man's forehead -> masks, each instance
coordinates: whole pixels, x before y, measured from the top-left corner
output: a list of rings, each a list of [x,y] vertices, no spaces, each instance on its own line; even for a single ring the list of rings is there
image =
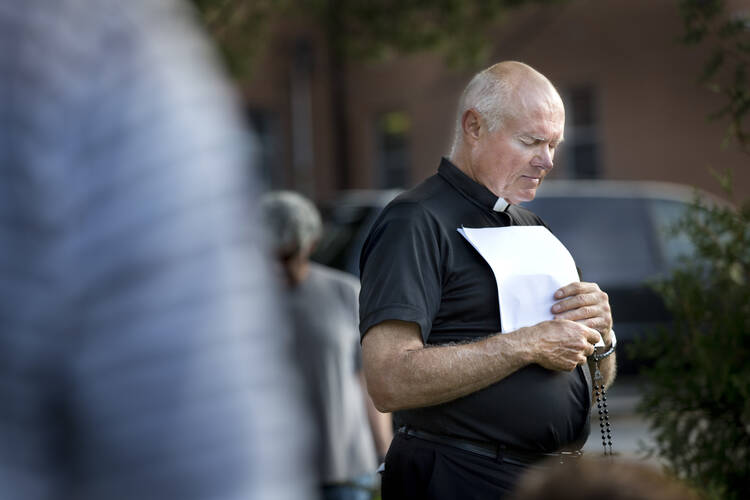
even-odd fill
[[[560,114],[548,115],[533,115],[524,120],[520,120],[519,132],[523,133],[541,138],[548,138],[562,135],[564,131],[564,115]]]
[[[525,108],[529,110],[540,108],[551,111],[561,111],[564,115],[564,106],[561,98],[555,88],[546,80],[541,82],[534,82],[527,85],[520,85],[515,88],[514,97],[521,109]]]
[[[551,110],[542,108],[520,115],[514,122],[516,133],[522,135],[536,139],[544,140],[561,141],[564,131],[564,111],[560,110]]]

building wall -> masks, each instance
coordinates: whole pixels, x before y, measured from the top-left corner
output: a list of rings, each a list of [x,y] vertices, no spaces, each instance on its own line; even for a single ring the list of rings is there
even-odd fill
[[[674,2],[611,0],[604,2],[587,0],[569,3],[537,36],[529,37],[525,44],[512,52],[499,50],[498,59],[517,57],[540,69],[560,88],[590,83],[599,90],[603,162],[606,178],[663,180],[695,185],[718,192],[718,185],[708,171],[709,167],[720,169],[729,166],[735,169],[738,194],[750,195],[750,171],[747,167],[747,157],[736,150],[721,151],[720,146],[724,133],[725,122],[708,122],[706,116],[720,106],[719,99],[696,83],[708,53],[678,43],[683,28]]]
[[[526,62],[548,76],[563,94],[580,86],[593,90],[601,176],[613,179],[674,181],[717,192],[721,191],[708,169],[734,167],[736,194],[750,197],[750,172],[746,156],[734,149],[721,150],[725,122],[708,122],[706,116],[721,105],[719,99],[696,83],[708,53],[678,42],[682,27],[675,1],[625,0],[575,0],[556,7],[530,6],[513,13],[493,34],[493,60],[515,59]],[[348,136],[348,187],[378,187],[378,162],[377,117],[392,111],[403,111],[410,119],[407,141],[410,168],[407,188],[434,172],[441,154],[446,154],[452,137],[457,99],[473,71],[448,68],[438,54],[419,54],[376,63],[351,63],[347,70],[346,128]],[[280,30],[254,82],[245,88],[246,99],[254,106],[269,108],[280,115],[286,186],[300,188],[291,169],[290,135],[290,40],[304,36],[313,41],[315,59],[311,82],[314,148],[313,187],[307,192],[317,198],[328,198],[338,187],[334,162],[337,136],[333,130],[329,69],[325,46],[320,34],[293,25]],[[570,152],[562,151],[556,176],[572,177]]]

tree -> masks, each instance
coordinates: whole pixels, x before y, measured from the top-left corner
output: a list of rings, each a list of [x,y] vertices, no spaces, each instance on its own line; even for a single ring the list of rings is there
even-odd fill
[[[273,24],[283,19],[299,19],[318,27],[324,31],[331,48],[342,57],[364,60],[381,58],[389,54],[433,50],[443,53],[450,62],[458,65],[475,66],[486,61],[489,41],[488,32],[511,10],[526,4],[554,4],[563,0],[234,0],[192,0],[200,12],[208,28],[237,69],[251,70],[248,64],[263,46],[263,41]]]
[[[350,60],[370,60],[386,57],[390,54],[423,51],[440,51],[451,65],[474,68],[485,62],[489,52],[489,30],[499,22],[508,11],[529,3],[546,4],[558,3],[565,0],[192,0],[200,12],[210,33],[215,37],[236,77],[241,80],[252,77],[253,63],[263,47],[272,26],[282,20],[297,19],[317,27],[324,33],[329,54],[331,104],[337,148],[335,163],[341,189],[348,186],[348,128],[346,124],[346,109],[348,90],[346,84],[347,65]]]
[[[738,207],[727,205],[713,205],[697,200],[675,230],[686,232],[696,248],[695,254],[655,287],[675,319],[671,327],[663,329],[637,346],[639,353],[653,361],[653,366],[645,370],[646,384],[639,410],[650,423],[655,436],[655,447],[651,450],[667,460],[671,471],[690,480],[716,498],[741,498],[741,492],[750,490],[750,346],[750,199]]]
[[[696,249],[669,277],[654,285],[675,319],[670,328],[664,328],[636,346],[636,352],[654,363],[644,371],[646,385],[638,411],[650,422],[656,444],[649,450],[665,459],[672,472],[691,481],[711,498],[740,499],[750,488],[750,337],[750,198],[736,204],[711,204],[697,197],[690,210],[673,229],[675,233],[684,232]],[[747,74],[750,51],[750,36],[745,21],[727,16],[723,0],[683,0],[679,3],[685,24],[684,42],[689,45],[710,44],[713,50],[699,81],[722,96],[723,104],[710,118],[728,120],[725,145],[734,142],[746,153],[750,153],[750,141],[746,121],[750,103]],[[731,199],[731,172],[716,176]]]
[[[725,0],[680,0],[679,6],[684,22],[683,42],[690,46],[704,45],[711,47],[711,56],[705,63],[700,82],[709,90],[721,96],[723,103],[709,118],[714,119],[724,119],[728,121],[725,146],[732,142],[738,145],[745,153],[750,154],[750,130],[748,130],[747,118],[750,111],[750,88],[748,84],[748,68],[750,64],[750,20],[745,13],[728,13]]]

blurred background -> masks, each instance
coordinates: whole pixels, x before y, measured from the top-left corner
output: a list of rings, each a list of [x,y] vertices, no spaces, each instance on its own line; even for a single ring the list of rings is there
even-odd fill
[[[550,78],[565,100],[567,117],[564,143],[551,178],[584,179],[651,180],[681,183],[721,193],[708,168],[736,168],[735,190],[739,196],[750,194],[750,171],[742,167],[747,158],[733,142],[722,147],[729,120],[707,118],[728,105],[727,87],[736,76],[728,45],[722,68],[706,77],[707,63],[717,64],[717,52],[728,42],[716,34],[727,20],[746,20],[750,7],[747,1],[607,0],[534,1],[530,0],[476,1],[444,0],[401,1],[327,0],[194,0],[204,13],[209,26],[226,53],[242,93],[248,119],[260,133],[263,157],[260,173],[273,188],[291,188],[317,200],[329,199],[340,189],[410,187],[434,172],[452,134],[456,102],[466,82],[478,70],[499,60],[514,59],[528,63]]]

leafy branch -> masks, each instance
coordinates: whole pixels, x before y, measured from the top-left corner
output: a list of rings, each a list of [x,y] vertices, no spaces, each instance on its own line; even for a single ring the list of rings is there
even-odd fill
[[[437,51],[443,53],[450,64],[471,67],[484,62],[489,54],[490,29],[498,24],[509,11],[525,4],[558,4],[565,0],[289,0],[192,0],[201,14],[208,29],[216,39],[234,69],[241,76],[248,74],[256,57],[265,45],[270,30],[278,21],[291,19],[304,22],[321,29],[336,57],[360,60],[369,60],[387,57],[396,53],[408,53],[420,51]]]
[[[747,118],[750,111],[750,92],[748,88],[748,67],[750,63],[750,19],[727,12],[725,0],[681,0],[679,6],[684,25],[684,34],[681,40],[688,45],[698,45],[703,44],[711,46],[711,55],[706,61],[699,81],[708,89],[721,96],[723,102],[719,108],[709,115],[711,119],[727,119],[728,123],[723,147],[727,147],[733,140],[745,154],[750,154],[750,131],[748,127]]]

